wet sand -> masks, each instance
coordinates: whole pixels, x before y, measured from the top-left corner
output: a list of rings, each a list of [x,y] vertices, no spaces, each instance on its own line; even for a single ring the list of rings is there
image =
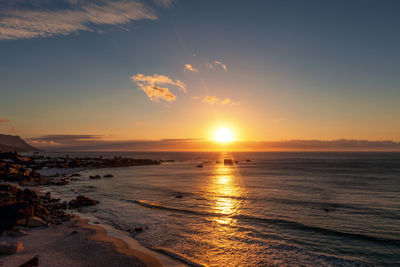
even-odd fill
[[[61,225],[53,225],[49,227],[34,228],[29,230],[27,236],[15,238],[7,237],[5,233],[0,239],[2,241],[19,241],[23,243],[24,249],[16,254],[0,257],[0,266],[4,267],[19,266],[39,254],[39,266],[143,266],[155,267],[164,266],[186,266],[166,256],[147,249],[139,245],[139,243],[131,238],[131,242],[108,235],[106,229],[100,226],[88,224],[88,219],[75,218],[70,221],[66,222]]]

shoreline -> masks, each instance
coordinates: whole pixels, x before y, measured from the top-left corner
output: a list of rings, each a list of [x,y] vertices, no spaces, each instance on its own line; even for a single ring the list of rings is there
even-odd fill
[[[101,232],[105,231],[103,234],[113,239],[117,239],[118,244],[121,240],[129,249],[137,252],[154,258],[160,262],[161,266],[168,267],[176,267],[199,266],[203,266],[190,261],[182,257],[181,259],[169,255],[165,253],[161,250],[153,250],[145,247],[140,244],[139,241],[132,237],[126,231],[119,230],[94,216],[90,212],[84,213],[75,212],[83,223],[84,224],[80,227],[99,228]],[[190,265],[184,264],[186,263]]]
[[[24,249],[18,253],[5,256],[0,254],[0,266],[19,266],[38,255],[40,256],[40,266],[146,266],[154,267],[163,266],[169,267],[194,266],[203,266],[190,261],[179,255],[165,250],[161,248],[149,249],[143,246],[126,232],[119,230],[105,222],[99,223],[100,220],[90,213],[90,214],[74,212],[80,216],[74,216],[68,221],[60,224],[53,221],[50,217],[55,215],[57,211],[65,205],[66,201],[62,203],[57,200],[53,201],[50,192],[44,192],[42,187],[37,188],[33,185],[28,186],[21,184],[22,188],[33,188],[21,194],[29,194],[27,201],[22,203],[15,191],[9,201],[16,201],[14,206],[27,205],[34,211],[44,209],[49,209],[51,215],[38,213],[40,221],[43,217],[50,226],[30,228],[24,226],[18,228],[28,231],[28,235],[15,238],[5,234],[0,236],[0,241],[13,242],[22,242]],[[60,177],[71,178],[74,173],[81,174],[84,170],[101,168],[103,166],[82,166],[84,167],[50,168],[42,168],[37,171],[38,177],[47,177],[48,179]],[[4,154],[11,158],[4,164],[6,173],[14,167],[15,163],[22,160],[17,154]],[[141,165],[158,165],[163,161],[132,159],[134,166]],[[78,232],[83,238],[73,244],[71,240],[65,244],[65,239],[74,239]],[[124,165],[131,166],[129,162],[120,157],[113,159]],[[112,263],[106,264],[100,259],[106,257],[113,259]],[[97,201],[88,199],[92,203],[79,203],[85,205],[95,205]],[[123,254],[125,257],[124,261],[130,264],[118,263]],[[31,171],[27,177],[37,177],[35,173]],[[48,185],[64,185],[68,183],[48,183]],[[22,177],[20,172],[13,180],[17,180]],[[26,218],[33,215],[23,213]],[[80,228],[79,232],[70,228]],[[9,183],[10,177],[3,182]],[[5,188],[9,191],[17,188]],[[61,216],[67,216],[64,210]],[[85,251],[89,253],[91,257],[87,257]],[[114,168],[105,165],[103,168]],[[42,192],[40,197],[35,193]],[[103,253],[105,243],[107,248]],[[36,204],[35,199],[40,199]],[[22,189],[18,189],[20,194]]]
[[[6,256],[0,256],[0,266],[6,267],[10,266],[18,266],[28,261],[39,254],[39,266],[137,266],[160,267],[173,267],[188,266],[165,255],[148,249],[140,245],[138,241],[128,236],[124,237],[117,229],[110,231],[109,227],[100,224],[98,225],[91,224],[89,219],[85,218],[76,217],[60,225],[52,225],[48,227],[32,228],[28,230],[28,235],[16,238],[3,235],[0,239],[2,241],[19,241],[23,243],[24,249],[18,253]]]

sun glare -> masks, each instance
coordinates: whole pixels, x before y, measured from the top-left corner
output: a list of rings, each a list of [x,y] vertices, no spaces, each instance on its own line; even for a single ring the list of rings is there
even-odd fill
[[[214,138],[215,141],[221,143],[226,143],[231,142],[235,139],[233,139],[233,134],[231,130],[227,128],[220,128],[216,130]]]

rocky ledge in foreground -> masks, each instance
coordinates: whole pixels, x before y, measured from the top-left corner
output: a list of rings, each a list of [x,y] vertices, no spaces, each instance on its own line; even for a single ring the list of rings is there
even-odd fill
[[[0,184],[0,235],[5,231],[15,230],[15,226],[35,227],[40,226],[45,226],[53,223],[57,224],[70,219],[71,215],[66,214],[63,210],[67,207],[67,202],[61,203],[59,199],[51,198],[50,192],[43,195],[39,195],[34,191],[29,189],[25,189],[9,184]]]

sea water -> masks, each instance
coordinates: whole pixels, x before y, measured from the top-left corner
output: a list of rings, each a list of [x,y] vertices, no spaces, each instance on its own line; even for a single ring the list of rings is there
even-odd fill
[[[117,155],[139,158],[174,160],[160,165],[97,169],[81,171],[82,176],[65,186],[52,186],[46,188],[66,201],[82,194],[98,200],[102,204],[85,209],[96,217],[132,235],[144,246],[181,256],[196,263],[211,266],[351,266],[400,265],[400,153],[286,152],[246,153],[155,152],[93,153],[69,153],[70,157],[86,155],[109,157]],[[113,174],[114,178],[89,179],[90,175]],[[223,164],[225,158],[232,159],[239,163]]]

